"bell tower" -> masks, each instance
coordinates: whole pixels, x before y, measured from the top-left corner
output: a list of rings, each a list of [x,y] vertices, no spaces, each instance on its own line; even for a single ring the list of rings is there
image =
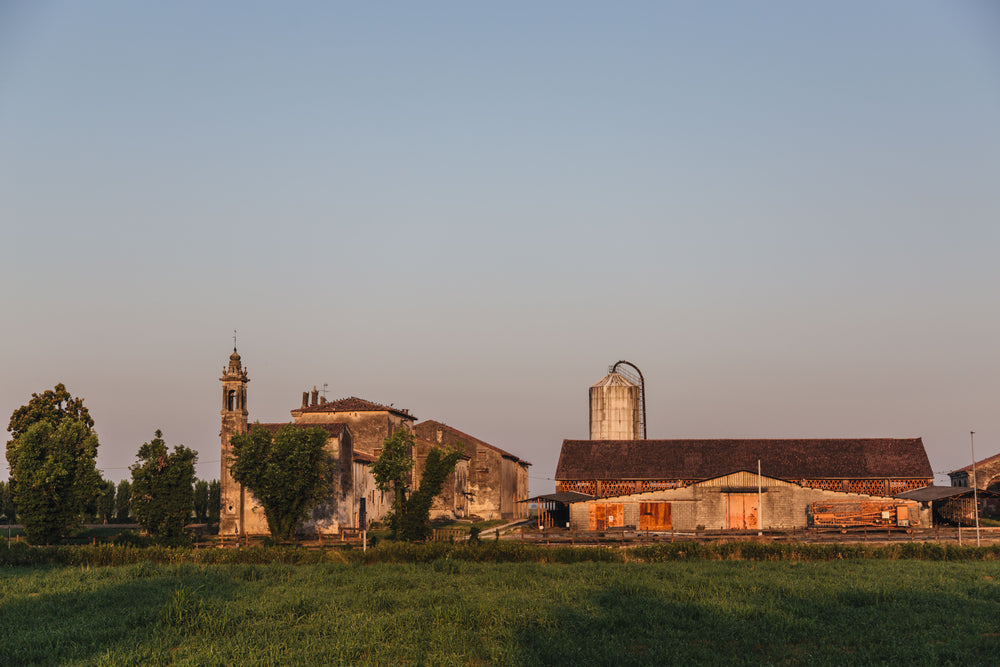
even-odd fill
[[[244,490],[232,477],[229,470],[229,460],[231,453],[230,438],[234,435],[246,433],[248,424],[247,397],[247,385],[249,381],[246,369],[242,368],[241,359],[234,344],[233,352],[230,356],[228,368],[224,368],[220,381],[222,382],[221,436],[221,462],[220,491],[221,500],[220,517],[220,535],[227,537],[236,534],[241,534],[243,529]]]

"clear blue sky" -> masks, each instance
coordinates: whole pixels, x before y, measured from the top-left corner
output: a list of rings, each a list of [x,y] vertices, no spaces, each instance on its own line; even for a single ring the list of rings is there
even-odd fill
[[[532,461],[532,491],[549,491],[561,440],[587,437],[587,390],[618,358],[636,362],[648,378],[649,437],[923,437],[936,472],[966,465],[972,428],[980,457],[1000,453],[1000,264],[1000,10],[995,3],[899,1],[669,3],[5,2],[0,13],[0,416],[60,381],[89,405],[101,439],[99,466],[119,480],[154,429],[201,452],[200,477],[218,477],[219,377],[239,328],[239,349],[249,370],[251,419],[282,421],[310,387],[328,382],[330,398],[356,395],[449,423]]]

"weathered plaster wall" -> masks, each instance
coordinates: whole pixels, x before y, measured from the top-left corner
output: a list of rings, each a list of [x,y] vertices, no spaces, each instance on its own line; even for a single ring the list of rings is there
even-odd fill
[[[735,474],[677,489],[606,498],[571,504],[570,511],[571,527],[578,530],[588,530],[590,520],[590,507],[595,504],[622,504],[624,527],[639,527],[639,502],[671,502],[672,529],[683,531],[701,529],[718,530],[727,528],[727,495],[734,493],[755,496],[758,476],[749,473]],[[807,509],[813,502],[879,500],[893,503],[894,499],[860,494],[836,492],[803,487],[780,480],[762,477],[760,520],[765,529],[787,530],[809,526]],[[932,524],[929,510],[921,510],[910,518],[924,527]]]

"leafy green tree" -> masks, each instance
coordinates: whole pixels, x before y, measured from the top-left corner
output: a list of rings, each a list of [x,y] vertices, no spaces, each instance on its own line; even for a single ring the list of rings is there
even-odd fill
[[[209,523],[215,524],[219,523],[221,508],[221,486],[219,480],[211,480],[209,484],[208,509],[208,514],[207,518]]]
[[[115,518],[117,523],[128,523],[130,518],[132,493],[130,481],[126,479],[118,483],[115,499],[115,508],[116,514]]]
[[[311,510],[319,504],[328,488],[332,467],[326,449],[327,433],[319,428],[299,428],[291,424],[285,424],[272,436],[269,430],[259,425],[254,425],[246,435],[234,435],[231,439],[232,457],[229,463],[233,479],[249,489],[263,508],[272,538],[276,540],[293,540],[296,528],[305,520]]]
[[[116,506],[115,501],[116,487],[115,483],[109,480],[102,480],[99,494],[97,500],[97,515],[101,522],[105,524],[114,521],[115,509]]]
[[[209,486],[207,480],[197,480],[194,485],[193,499],[194,507],[194,511],[196,519],[199,523],[205,523],[208,519],[208,510]]]
[[[407,429],[401,428],[384,441],[384,446],[379,458],[373,466],[373,475],[380,490],[393,493],[392,508],[388,520],[393,537],[411,541],[425,540],[431,533],[429,514],[434,498],[439,495],[447,478],[453,471],[464,450],[461,443],[447,451],[434,446],[428,453],[417,490],[408,495],[408,482],[413,465],[414,436]]]
[[[13,500],[12,485],[6,482],[0,482],[0,513],[7,517],[7,523],[16,523],[16,507]]]
[[[28,403],[14,411],[11,416],[8,427],[13,441],[24,433],[33,425],[40,422],[46,422],[56,428],[64,418],[69,417],[84,424],[88,430],[93,430],[94,422],[87,409],[83,404],[83,399],[72,397],[64,385],[60,383],[55,386],[54,390],[48,390],[41,394],[33,393]]]
[[[384,440],[382,452],[372,467],[372,472],[380,491],[392,494],[391,510],[386,517],[393,537],[399,537],[402,531],[402,524],[405,514],[409,477],[414,464],[412,453],[415,438],[409,430],[401,427]]]
[[[411,541],[425,540],[430,536],[432,529],[430,524],[429,515],[434,498],[439,495],[448,476],[453,472],[458,461],[464,454],[460,443],[456,448],[446,451],[434,446],[428,453],[418,487],[407,500],[402,525],[402,538]]]
[[[137,454],[137,462],[130,467],[132,475],[132,511],[137,522],[153,536],[167,543],[178,543],[185,539],[184,528],[190,516],[193,502],[194,466],[198,456],[194,451],[182,445],[176,445],[171,453],[162,438],[162,432],[156,429],[154,439],[142,445]]]
[[[11,480],[14,486],[14,501],[29,541],[36,544],[56,542],[80,525],[83,512],[88,502],[98,493],[101,479],[96,467],[97,437],[86,423],[67,415],[55,426],[46,419],[30,426],[7,445],[7,456],[11,466]]]

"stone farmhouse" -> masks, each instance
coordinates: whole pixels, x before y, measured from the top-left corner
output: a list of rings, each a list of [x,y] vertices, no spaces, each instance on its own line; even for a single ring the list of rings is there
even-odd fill
[[[410,484],[418,484],[427,453],[435,446],[454,446],[463,442],[464,454],[432,508],[431,518],[479,517],[484,519],[513,518],[526,511],[526,504],[517,502],[528,497],[528,463],[516,456],[437,421],[417,422],[409,411],[352,397],[329,402],[315,389],[303,393],[301,406],[291,410],[292,426],[303,428],[320,427],[328,434],[326,449],[335,470],[325,499],[313,512],[303,528],[304,533],[336,534],[365,527],[382,519],[390,508],[391,498],[377,489],[371,467],[381,453],[384,441],[401,427],[415,434],[415,445],[411,455],[415,462]],[[269,533],[263,511],[250,492],[235,481],[229,472],[230,440],[233,435],[246,433],[250,426],[247,399],[248,374],[235,347],[221,378],[223,389],[221,417],[221,494],[220,535],[259,535]],[[274,433],[286,423],[258,424]]]

